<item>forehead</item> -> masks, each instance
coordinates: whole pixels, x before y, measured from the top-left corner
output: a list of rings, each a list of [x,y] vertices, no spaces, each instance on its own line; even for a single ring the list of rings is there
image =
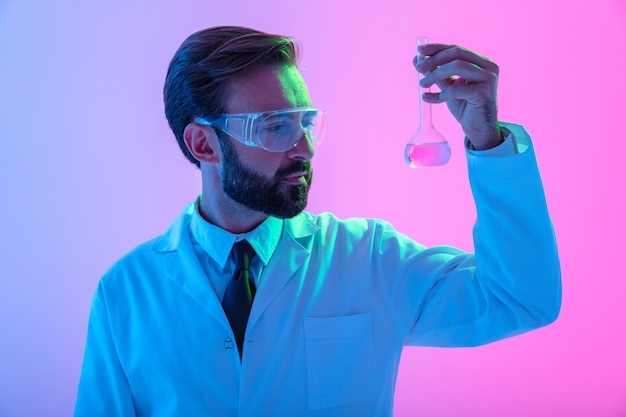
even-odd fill
[[[308,107],[312,105],[307,87],[298,69],[292,65],[282,65],[278,66],[263,66],[247,72],[232,79],[229,84],[227,92],[227,113],[240,113],[261,112],[298,107]]]

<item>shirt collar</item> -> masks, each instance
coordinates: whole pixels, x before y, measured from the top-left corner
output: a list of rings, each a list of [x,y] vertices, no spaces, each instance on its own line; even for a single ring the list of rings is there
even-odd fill
[[[208,222],[200,215],[198,201],[195,201],[190,224],[190,237],[196,242],[207,252],[209,256],[223,268],[229,258],[234,243],[246,239],[254,249],[258,258],[262,261],[266,267],[277,246],[282,232],[283,224],[283,220],[270,216],[254,229],[250,232],[239,234],[234,234]]]

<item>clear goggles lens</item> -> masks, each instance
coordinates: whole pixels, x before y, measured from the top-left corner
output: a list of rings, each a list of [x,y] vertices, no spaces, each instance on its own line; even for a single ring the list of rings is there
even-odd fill
[[[295,148],[302,138],[306,137],[315,148],[321,141],[324,132],[326,113],[320,110],[311,108],[296,108],[262,113],[226,114],[211,118],[197,120],[197,123],[208,125],[223,131],[237,140],[249,146],[260,147],[271,152],[283,152]]]

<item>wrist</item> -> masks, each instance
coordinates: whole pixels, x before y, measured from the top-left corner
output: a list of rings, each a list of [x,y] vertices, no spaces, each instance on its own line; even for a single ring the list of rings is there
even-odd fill
[[[496,127],[494,132],[488,135],[483,138],[467,138],[467,145],[468,149],[478,151],[482,151],[494,148],[500,145],[504,142],[505,138],[504,132],[498,127]]]

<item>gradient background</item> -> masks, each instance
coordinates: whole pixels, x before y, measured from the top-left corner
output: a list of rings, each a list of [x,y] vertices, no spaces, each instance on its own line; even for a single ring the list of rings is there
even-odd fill
[[[459,43],[491,58],[501,66],[499,97],[501,119],[524,124],[533,137],[560,248],[564,287],[562,314],[555,324],[531,333],[483,347],[470,349],[407,348],[404,352],[396,392],[396,416],[626,416],[626,275],[624,268],[626,149],[624,142],[626,6],[625,0],[566,1],[522,0],[355,1],[319,0],[306,2],[277,0],[170,1],[106,0],[4,1],[0,8],[0,416],[69,416],[72,411],[82,358],[90,301],[99,278],[112,263],[135,245],[163,231],[200,189],[200,173],[182,157],[163,115],[161,90],[167,66],[176,48],[193,31],[219,24],[245,25],[298,38],[304,46],[301,65],[316,105],[330,112],[327,135],[315,158],[316,175],[309,208],[312,212],[332,211],[341,216],[370,216],[388,219],[400,230],[428,245],[445,243],[472,250],[471,229],[476,215],[467,182],[461,130],[443,105],[432,110],[436,126],[451,142],[453,157],[446,167],[410,170],[403,161],[403,146],[417,125],[416,74],[411,65],[416,35],[429,35],[432,41]]]

